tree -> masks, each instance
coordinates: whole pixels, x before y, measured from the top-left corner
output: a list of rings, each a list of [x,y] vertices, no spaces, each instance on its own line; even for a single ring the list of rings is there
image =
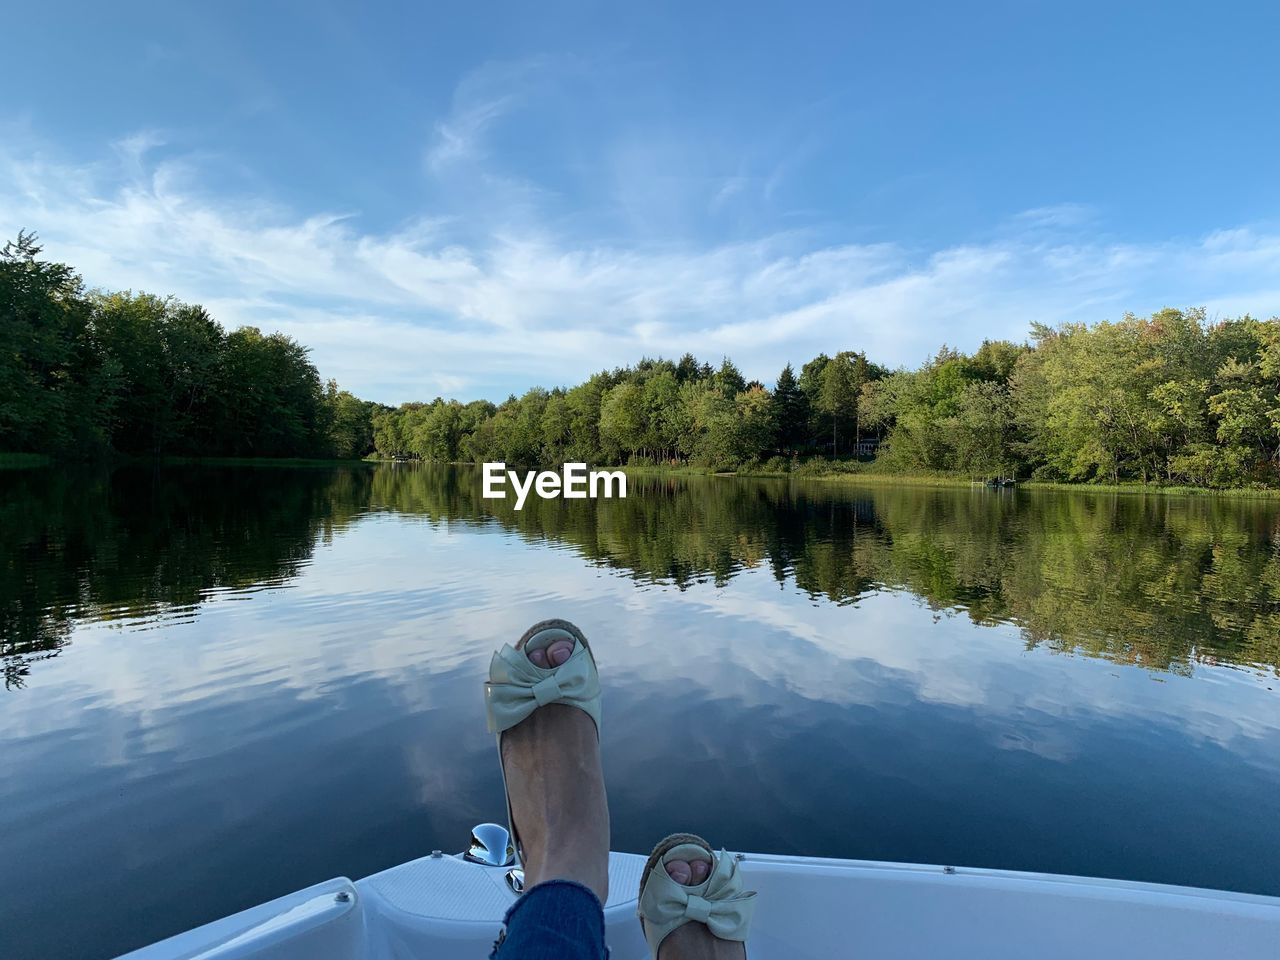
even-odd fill
[[[336,380],[331,379],[326,382],[325,401],[329,409],[329,446],[333,456],[342,459],[356,459],[364,457],[374,450],[374,435],[373,422],[375,405],[359,399],[348,391],[339,389]]]
[[[778,376],[772,396],[772,418],[775,429],[771,447],[783,453],[794,453],[805,444],[809,416],[806,397],[801,391],[789,362]]]
[[[1003,340],[984,340],[969,362],[973,376],[979,379],[1002,383],[1007,383],[1021,357],[1032,350],[1028,344],[1017,344]]]
[[[776,431],[773,400],[768,391],[758,385],[738,394],[735,400],[735,411],[737,419],[734,454],[734,459],[741,462],[761,457],[767,451],[772,449]]]
[[[690,353],[685,353],[678,362],[674,371],[677,381],[681,384],[700,378],[702,374],[696,358]]]
[[[242,327],[227,336],[225,359],[220,387],[225,414],[221,425],[221,446],[225,452],[237,455],[276,456],[304,456],[314,453],[322,444],[327,428],[323,412],[323,392],[318,373],[309,361],[307,348],[283,334],[264,335],[255,327]]]
[[[205,452],[217,439],[213,424],[220,416],[221,389],[235,389],[222,382],[219,371],[225,348],[223,331],[203,308],[152,295],[124,293],[95,294],[90,298],[95,338],[111,369],[112,414],[110,420],[110,442],[115,449],[131,453],[159,455],[174,452]]]
[[[540,462],[548,464],[555,463],[562,463],[566,460],[565,453],[572,440],[571,429],[571,418],[565,395],[557,390],[549,396],[543,410],[541,422],[542,458]]]
[[[604,458],[600,435],[601,406],[605,389],[602,375],[597,374],[584,383],[569,390],[565,397],[565,401],[569,422],[569,443],[566,450],[566,460],[594,463]]]
[[[111,367],[94,348],[89,308],[83,297],[81,280],[69,266],[38,259],[42,251],[35,234],[22,232],[0,250],[0,448],[15,451],[52,452],[82,452],[106,446],[105,426],[110,409]]]
[[[645,439],[646,423],[642,389],[634,382],[624,382],[610,389],[602,398],[600,410],[600,439],[606,454],[612,452],[614,457],[620,458],[640,450]]]
[[[820,375],[817,399],[817,409],[827,417],[830,424],[833,455],[838,455],[840,426],[852,424],[852,430],[846,429],[846,439],[849,433],[857,434],[858,412],[858,400],[862,385],[867,375],[867,364],[865,356],[860,353],[844,351],[834,357],[824,366]]]
[[[738,368],[729,358],[725,356],[720,367],[711,378],[715,387],[726,399],[733,399],[746,388],[746,382]]]
[[[967,384],[961,391],[955,415],[943,425],[951,447],[954,467],[975,476],[989,477],[1010,476],[1015,473],[1013,446],[1015,431],[1013,404],[1007,386],[992,380],[978,380]]]
[[[646,451],[653,451],[660,459],[670,459],[674,454],[678,443],[679,421],[677,410],[680,398],[680,387],[674,372],[665,369],[655,375],[651,375],[644,381],[642,403],[646,425],[641,446]]]
[[[829,425],[824,416],[820,395],[823,381],[823,372],[831,360],[825,353],[821,353],[802,366],[797,385],[805,399],[805,406],[810,416],[808,427],[808,445],[820,446],[823,442],[823,438],[830,435]]]

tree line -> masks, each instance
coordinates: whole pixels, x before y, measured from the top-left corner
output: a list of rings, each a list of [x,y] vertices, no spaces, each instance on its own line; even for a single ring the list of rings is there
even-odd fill
[[[1078,482],[1179,483],[1206,487],[1275,486],[1280,480],[1280,319],[1239,318],[1210,322],[1203,309],[1164,309],[1148,317],[1054,327],[1033,323],[1029,342],[986,341],[971,355],[945,347],[917,369],[888,370],[855,350],[819,356],[804,364],[798,376],[788,363],[770,390],[758,381],[747,382],[729,358],[715,368],[687,354],[678,361],[646,359],[633,366],[600,372],[573,388],[534,389],[498,404],[438,399],[378,412],[373,417],[373,443],[381,456],[430,460],[546,464],[574,461],[616,464],[689,464],[715,469],[824,472],[875,456],[877,469]]]
[[[33,235],[21,234],[0,252],[0,451],[86,454],[111,450],[131,454],[408,458],[442,462],[497,461],[529,466],[563,463],[689,465],[717,470],[817,473],[861,467],[857,460],[876,459],[876,469],[1083,482],[1181,483],[1211,487],[1280,485],[1280,318],[1208,320],[1204,309],[1164,309],[1149,317],[1051,327],[1033,322],[1028,342],[986,341],[972,355],[945,347],[918,368],[890,370],[856,350],[818,355],[798,370],[786,364],[771,386],[747,380],[728,357],[715,366],[687,355],[598,372],[574,387],[534,388],[500,403],[446,399],[389,407],[362,400],[319,377],[304,345],[248,326],[226,333],[203,308],[148,294],[88,292],[70,266],[42,261]]]
[[[862,434],[857,400],[862,385],[887,375],[858,352],[846,352],[830,357],[823,355],[805,364],[799,376],[787,365],[771,391],[758,381],[748,382],[730,358],[714,367],[687,354],[679,360],[645,359],[634,366],[599,372],[574,388],[534,389],[496,405],[484,400],[466,404],[440,398],[430,403],[409,403],[373,416],[373,441],[380,455],[430,460],[545,464],[577,461],[613,464],[690,464],[723,469],[755,465],[769,457],[853,454]]]
[[[23,233],[0,249],[0,450],[84,457],[111,451],[137,455],[175,454],[288,457],[360,457],[371,451],[371,419],[374,406],[338,389],[335,382],[323,383],[304,346],[280,333],[266,334],[249,325],[227,333],[202,307],[144,293],[88,291],[70,266],[39,259],[41,250],[33,234]]]

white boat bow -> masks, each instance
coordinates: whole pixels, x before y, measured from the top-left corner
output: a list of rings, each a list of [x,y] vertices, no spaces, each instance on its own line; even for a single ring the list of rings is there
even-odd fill
[[[1133,960],[1273,960],[1280,955],[1280,898],[1153,884],[995,870],[737,853],[749,887],[761,892],[747,952],[753,960],[830,960],[834,958],[921,960],[1060,960],[1111,957]],[[505,867],[480,865],[457,856],[434,854],[355,881],[338,877],[127,954],[127,960],[479,960],[488,956],[506,910],[515,899]],[[646,857],[612,852],[606,920],[612,960],[643,960],[649,956],[635,915],[637,887]]]

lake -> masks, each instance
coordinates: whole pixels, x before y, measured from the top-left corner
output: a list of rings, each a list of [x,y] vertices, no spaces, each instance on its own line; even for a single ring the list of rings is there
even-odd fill
[[[388,463],[374,467],[131,467],[110,471],[39,470],[0,472],[0,890],[0,956],[104,958],[328,877],[364,875],[437,849],[462,850],[472,824],[505,815],[494,742],[485,729],[481,685],[492,650],[544,616],[569,616],[592,639],[606,687],[602,739],[617,850],[645,851],[664,833],[689,828],[730,849],[1012,868],[1280,893],[1280,502],[971,488],[867,487],[731,478],[632,478],[626,501],[482,501],[478,469]]]

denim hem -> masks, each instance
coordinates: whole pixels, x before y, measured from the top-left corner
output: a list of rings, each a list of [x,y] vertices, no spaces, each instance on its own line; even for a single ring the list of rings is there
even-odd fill
[[[507,911],[503,928],[494,944],[490,960],[607,960],[609,953],[606,945],[603,906],[595,893],[587,886],[570,880],[556,879],[537,884],[525,891]]]

